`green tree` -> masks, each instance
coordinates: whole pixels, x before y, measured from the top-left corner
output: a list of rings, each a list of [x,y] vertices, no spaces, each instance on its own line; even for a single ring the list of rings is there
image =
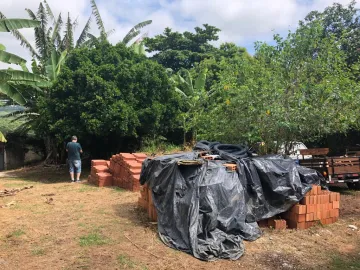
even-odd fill
[[[178,100],[163,67],[141,55],[138,55],[121,43],[115,46],[104,43],[93,49],[74,50],[68,59],[66,65],[53,88],[51,89],[49,98],[43,98],[40,102],[40,113],[43,119],[40,125],[39,135],[46,134],[56,137],[57,143],[61,143],[73,134],[77,134],[87,150],[96,157],[107,157],[111,154],[121,150],[135,150],[130,148],[136,148],[143,138],[165,135],[177,126],[176,117],[179,113]]]
[[[210,97],[214,94],[214,91],[206,91],[205,87],[206,83],[207,69],[202,69],[196,79],[197,80],[193,80],[191,73],[187,70],[183,70],[184,75],[182,76],[179,72],[171,77],[172,82],[176,85],[175,90],[185,101],[185,112],[181,113],[182,123],[182,127],[184,132],[183,139],[184,147],[186,144],[186,134],[191,131],[192,139],[193,142],[196,141],[197,131],[198,125],[204,111],[208,102]]]
[[[220,80],[217,86],[219,95],[216,101],[219,105],[213,107],[202,122],[201,135],[208,139],[221,140],[234,143],[245,142],[252,143],[263,141],[272,146],[275,151],[280,144],[300,140],[310,140],[336,132],[346,132],[349,128],[359,125],[359,98],[360,90],[355,80],[359,65],[348,66],[346,53],[342,50],[340,45],[343,41],[335,35],[323,36],[324,25],[317,20],[305,26],[301,25],[294,33],[290,33],[285,39],[275,36],[276,45],[272,46],[264,43],[257,43],[254,59],[244,57],[234,61],[224,61],[219,75]],[[212,125],[207,124],[210,120]]]
[[[204,24],[204,28],[196,27],[195,30],[195,34],[187,31],[183,33],[174,32],[169,28],[165,28],[163,35],[158,35],[153,38],[145,38],[145,44],[148,52],[155,53],[152,58],[165,67],[170,68],[176,72],[183,68],[184,69],[190,69],[194,67],[195,63],[199,63],[203,60],[210,57],[216,48],[208,42],[219,40],[218,39],[218,32],[221,30],[211,25]]]
[[[360,35],[360,20],[359,9],[356,8],[356,1],[351,1],[349,5],[345,6],[335,2],[333,5],[326,8],[323,12],[315,11],[309,13],[306,17],[304,21],[300,22],[300,27],[306,27],[314,22],[322,23],[323,29],[321,36],[322,38],[333,37],[338,41],[341,48],[345,53],[347,62],[349,66],[353,65],[359,61]]]

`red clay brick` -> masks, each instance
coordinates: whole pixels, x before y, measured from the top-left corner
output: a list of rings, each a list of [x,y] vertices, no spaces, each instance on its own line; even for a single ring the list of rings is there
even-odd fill
[[[91,162],[91,166],[96,166],[100,165],[107,166],[106,160],[92,160]]]
[[[298,204],[296,205],[291,208],[291,212],[297,214],[306,214],[307,208],[307,206],[305,205],[300,205]]]
[[[314,219],[314,213],[307,213],[306,216],[306,221],[308,222],[309,221],[313,221]]]
[[[302,230],[306,229],[306,222],[299,222],[289,221],[288,224],[289,228],[293,229],[297,229]]]
[[[315,213],[316,211],[316,204],[312,205],[307,205],[306,208],[306,213]]]
[[[257,222],[259,227],[265,228],[263,227],[268,227],[268,220],[266,219],[267,220],[262,220]]]
[[[333,209],[339,209],[340,207],[340,202],[338,201],[334,201],[333,204]]]
[[[305,228],[308,229],[314,226],[315,224],[315,222],[314,221],[310,221],[305,223]]]
[[[143,153],[135,153],[132,155],[136,157],[134,158],[145,159],[147,158],[147,155]]]
[[[309,205],[310,203],[310,196],[305,196],[300,202],[300,204],[305,205]]]
[[[129,160],[135,160],[136,158],[133,154],[127,153],[121,153],[118,155],[122,158],[120,159]]]

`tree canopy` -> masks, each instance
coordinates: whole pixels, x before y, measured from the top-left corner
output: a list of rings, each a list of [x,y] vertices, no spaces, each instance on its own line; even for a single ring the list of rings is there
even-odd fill
[[[198,63],[212,55],[216,48],[208,42],[219,40],[218,33],[220,29],[204,23],[203,28],[197,27],[195,29],[195,33],[193,33],[186,31],[184,33],[174,32],[169,28],[165,29],[163,34],[155,36],[154,38],[145,38],[145,44],[149,53],[155,52],[155,54],[152,58],[165,67],[170,68],[175,71],[179,71],[181,68],[190,69],[194,67],[195,63]]]
[[[40,111],[45,119],[42,124],[44,134],[48,131],[57,138],[59,142],[69,137],[73,134],[78,134],[84,144],[88,146],[99,155],[114,153],[122,147],[126,147],[125,142],[139,143],[140,139],[149,136],[164,134],[176,126],[177,100],[169,82],[165,69],[160,65],[141,55],[138,55],[121,43],[115,46],[104,43],[94,49],[90,50],[86,49],[75,50],[68,59],[65,67],[50,93],[49,98],[43,100]],[[96,146],[92,144],[96,141]]]

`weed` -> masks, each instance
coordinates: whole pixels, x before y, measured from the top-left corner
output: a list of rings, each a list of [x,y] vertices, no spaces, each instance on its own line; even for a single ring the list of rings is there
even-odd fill
[[[126,266],[126,268],[130,268],[132,269],[136,267],[136,264],[132,261],[131,260],[128,256],[123,255],[119,255],[117,258],[118,261],[121,266],[125,268]]]
[[[81,236],[79,242],[80,246],[91,246],[104,245],[108,243],[108,239],[107,239],[100,234],[96,232],[92,233],[91,233],[85,236]]]
[[[36,256],[40,256],[45,255],[45,250],[40,248],[36,248],[31,251],[32,255]]]
[[[83,193],[81,192],[86,192],[99,191],[99,189],[95,187],[86,185],[77,190],[78,192]]]
[[[119,187],[113,187],[112,190],[116,192],[121,192],[119,193],[125,192],[125,190]]]
[[[351,258],[338,257],[340,256],[338,256],[333,258],[332,261],[330,269],[336,270],[349,269],[360,269],[360,257],[359,255]]]
[[[20,236],[25,234],[25,232],[23,230],[19,229],[16,230],[12,232],[7,235],[7,238],[16,237],[20,237]]]

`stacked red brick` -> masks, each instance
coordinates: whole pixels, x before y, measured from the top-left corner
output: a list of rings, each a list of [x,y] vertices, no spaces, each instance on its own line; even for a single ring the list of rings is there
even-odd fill
[[[275,217],[270,219],[259,221],[258,223],[260,227],[271,227],[275,229],[286,229],[286,227],[294,229],[307,229],[315,225],[320,222],[321,224],[326,225],[337,222],[339,217],[340,199],[340,193],[330,192],[326,190],[321,190],[321,186],[313,185],[311,191],[307,193],[305,197],[301,200],[299,204],[294,205],[289,211],[281,215],[283,219],[279,219]]]
[[[111,174],[109,173],[108,162],[109,161],[103,160],[92,160],[91,163],[91,173],[88,178],[88,182],[95,185],[100,186],[98,187],[112,186],[113,179]]]
[[[140,196],[138,200],[138,203],[139,207],[143,208],[147,212],[148,216],[151,221],[157,222],[157,212],[152,199],[152,191],[149,189],[147,185],[145,185],[140,187]]]
[[[113,185],[124,189],[133,191],[135,192],[140,190],[140,175],[143,161],[148,157],[144,154],[140,153],[133,154],[125,153],[121,153],[113,156],[110,160],[110,171],[113,175]]]
[[[289,228],[303,229],[307,229],[313,226],[319,222],[324,225],[328,225],[337,222],[339,217],[340,199],[340,194],[326,190],[321,190],[321,187],[314,185],[312,188],[311,192],[307,193],[300,203],[296,205],[289,211],[282,216],[287,220]]]

